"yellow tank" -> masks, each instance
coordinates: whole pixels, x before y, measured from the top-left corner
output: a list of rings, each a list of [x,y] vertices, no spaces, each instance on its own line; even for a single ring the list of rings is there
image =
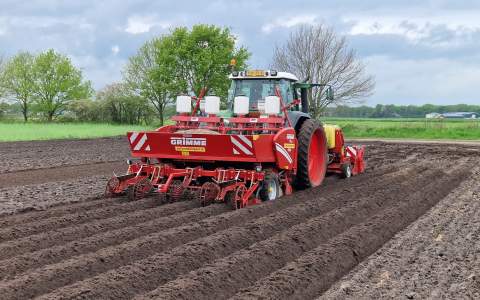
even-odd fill
[[[324,124],[323,126],[325,134],[326,134],[327,142],[328,149],[331,149],[335,148],[335,142],[336,130],[339,129],[340,129],[340,127],[336,125]]]

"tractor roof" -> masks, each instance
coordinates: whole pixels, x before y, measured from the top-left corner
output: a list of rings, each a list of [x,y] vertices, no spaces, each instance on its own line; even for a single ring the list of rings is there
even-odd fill
[[[278,72],[274,70],[249,70],[245,71],[234,72],[228,77],[233,80],[242,79],[285,79],[293,81],[298,81],[298,78],[293,74],[286,72]]]

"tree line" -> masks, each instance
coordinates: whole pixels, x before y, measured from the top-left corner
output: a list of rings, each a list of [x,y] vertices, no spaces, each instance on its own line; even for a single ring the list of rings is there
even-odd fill
[[[426,114],[434,112],[438,113],[459,112],[475,112],[480,114],[480,105],[469,105],[465,104],[449,105],[438,105],[428,104],[420,106],[410,105],[385,105],[379,104],[373,107],[369,106],[359,106],[355,107],[343,105],[332,107],[328,107],[322,115],[332,117],[344,117],[367,118],[393,118],[397,117],[412,118],[424,118]]]
[[[90,81],[84,81],[81,71],[75,68],[72,64],[69,58],[51,49],[37,55],[26,52],[19,53],[12,58],[3,63],[0,72],[0,88],[2,92],[2,96],[15,100],[19,104],[24,120],[27,121],[29,116],[31,106],[35,105],[36,109],[41,112],[46,120],[52,121],[54,117],[63,111],[71,99],[89,98],[93,93]]]
[[[26,122],[31,118],[49,121],[60,120],[138,124],[154,122],[161,125],[173,112],[173,104],[178,94],[198,95],[202,94],[215,94],[225,101],[230,83],[228,76],[231,71],[246,69],[250,53],[245,46],[237,46],[235,37],[228,28],[211,25],[199,24],[191,28],[181,27],[174,28],[168,33],[146,41],[128,61],[122,72],[122,80],[108,85],[99,91],[95,92],[90,81],[85,79],[81,70],[73,65],[69,57],[52,49],[36,54],[21,52],[8,59],[0,59],[0,99],[0,115],[19,111]],[[274,51],[271,68],[296,74],[302,81],[317,82],[332,85],[337,93],[334,104],[353,103],[371,94],[374,86],[374,78],[366,74],[364,66],[358,61],[353,50],[349,49],[345,38],[336,35],[331,28],[319,26],[301,26],[292,33],[286,42],[278,44]],[[311,112],[317,118],[331,103],[324,95],[322,87],[314,89],[309,95]]]

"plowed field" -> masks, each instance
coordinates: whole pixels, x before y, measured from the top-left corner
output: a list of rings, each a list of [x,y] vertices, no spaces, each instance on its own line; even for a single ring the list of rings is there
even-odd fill
[[[121,172],[129,152],[123,139],[113,138],[96,140],[14,143],[0,143],[0,159],[5,162],[0,179],[0,299],[23,299],[37,297],[41,299],[147,299],[221,299],[344,298],[452,295],[476,296],[479,288],[478,268],[462,269],[464,265],[479,265],[478,239],[480,226],[478,212],[480,147],[472,146],[431,144],[367,143],[367,173],[345,180],[330,175],[321,187],[299,192],[268,203],[235,211],[220,203],[203,207],[195,200],[162,205],[154,196],[131,203],[124,198],[102,199],[103,188],[112,171]],[[447,271],[449,263],[438,265],[426,251],[434,243],[451,239],[459,241],[460,245],[443,244],[443,253],[457,263],[457,278]],[[423,274],[433,269],[442,276],[440,291]],[[424,269],[415,269],[415,275],[422,288],[409,285],[409,264],[416,264]],[[470,277],[470,282],[462,288],[452,289],[459,276]],[[455,212],[440,205],[453,205],[458,201]],[[468,257],[469,264],[458,261]],[[456,216],[461,221],[452,223]],[[432,239],[430,229],[436,232]]]

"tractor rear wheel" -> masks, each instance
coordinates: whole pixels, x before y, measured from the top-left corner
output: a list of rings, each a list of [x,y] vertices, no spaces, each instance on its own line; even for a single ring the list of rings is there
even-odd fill
[[[298,134],[298,145],[297,174],[295,180],[295,187],[298,189],[303,189],[318,186],[323,182],[326,173],[328,160],[328,153],[326,136],[323,128],[317,121],[310,119],[308,119],[303,122]]]

